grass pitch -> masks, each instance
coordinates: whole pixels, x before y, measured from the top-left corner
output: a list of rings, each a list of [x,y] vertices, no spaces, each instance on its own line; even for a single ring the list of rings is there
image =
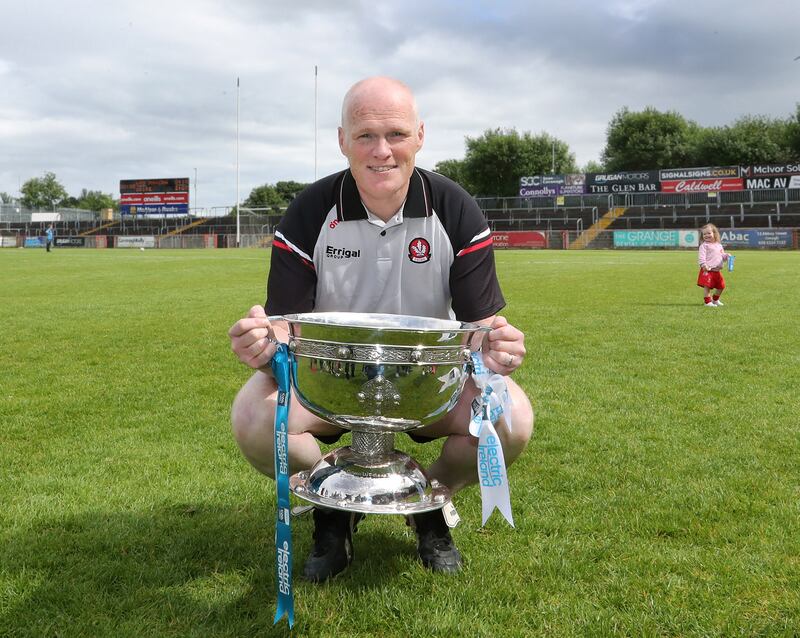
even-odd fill
[[[798,436],[800,296],[795,292],[800,252],[739,252],[722,308],[702,307],[692,252],[497,251],[498,270],[508,303],[506,316],[527,334],[528,357],[516,375],[537,411],[536,431],[528,450],[509,471],[516,528],[511,530],[497,513],[480,529],[480,495],[474,487],[456,497],[463,523],[453,532],[467,565],[457,577],[431,576],[415,559],[413,536],[399,517],[370,516],[358,529],[353,567],[333,582],[317,587],[297,578],[311,542],[311,517],[295,521],[296,635],[323,636],[791,636],[800,633],[800,440]],[[273,568],[274,488],[243,461],[229,432],[228,406],[249,373],[230,353],[226,331],[251,305],[263,302],[268,251],[5,250],[0,258],[0,636],[212,636],[289,635],[285,620],[272,629],[275,600]],[[396,444],[425,463],[433,459],[439,445],[417,446],[401,435]]]

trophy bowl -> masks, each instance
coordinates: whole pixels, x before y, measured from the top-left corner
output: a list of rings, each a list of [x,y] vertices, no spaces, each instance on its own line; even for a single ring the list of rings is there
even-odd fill
[[[410,431],[439,420],[456,405],[471,370],[472,353],[478,351],[489,328],[458,321],[403,315],[333,312],[291,314],[269,319],[286,321],[289,329],[289,349],[293,356],[292,383],[301,404],[313,414],[352,433],[352,444],[329,452],[308,471],[300,472],[290,477],[290,487],[297,496],[316,505],[366,513],[392,513],[413,514],[443,507],[451,499],[448,488],[429,478],[421,466],[410,456],[394,449],[395,433]]]

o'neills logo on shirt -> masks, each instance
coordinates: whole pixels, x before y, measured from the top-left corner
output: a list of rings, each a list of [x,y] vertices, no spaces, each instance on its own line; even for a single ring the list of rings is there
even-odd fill
[[[326,257],[336,259],[345,259],[358,258],[362,255],[360,250],[351,250],[342,248],[338,248],[328,245],[326,248]]]
[[[408,248],[409,252],[408,255],[411,262],[418,263],[424,263],[430,261],[431,255],[430,244],[426,239],[419,237],[411,241]]]

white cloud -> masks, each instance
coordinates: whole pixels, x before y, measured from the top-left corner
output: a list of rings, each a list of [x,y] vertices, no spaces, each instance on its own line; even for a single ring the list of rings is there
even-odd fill
[[[86,188],[116,193],[121,178],[198,175],[198,195],[202,205],[230,205],[235,197],[236,79],[240,77],[240,191],[244,198],[255,185],[286,179],[309,181],[314,177],[314,66],[318,65],[317,90],[318,175],[344,167],[336,141],[341,98],[351,83],[367,75],[387,74],[402,78],[414,88],[428,129],[419,164],[430,167],[443,159],[464,157],[464,138],[498,127],[551,134],[567,142],[581,165],[600,156],[608,121],[620,107],[673,109],[703,125],[726,124],[747,113],[785,117],[794,111],[800,75],[796,34],[800,29],[800,15],[793,0],[763,0],[756,11],[747,3],[646,0],[556,3],[503,0],[491,3],[409,0],[401,4],[314,0],[302,2],[194,0],[131,0],[87,6],[48,0],[7,6],[0,48],[0,191],[15,193],[20,182],[52,169],[71,194]]]

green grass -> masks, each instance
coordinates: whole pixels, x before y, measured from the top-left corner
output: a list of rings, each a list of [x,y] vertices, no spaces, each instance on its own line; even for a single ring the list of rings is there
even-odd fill
[[[453,533],[467,564],[458,577],[430,575],[415,560],[413,536],[399,517],[369,516],[355,537],[356,559],[350,570],[331,583],[315,587],[296,578],[311,541],[311,519],[295,521],[296,636],[793,636],[800,633],[800,358],[798,345],[800,252],[737,252],[737,271],[729,275],[724,308],[703,308],[693,252],[600,252],[498,251],[498,269],[508,303],[506,316],[527,334],[528,357],[516,377],[529,393],[537,413],[536,431],[529,448],[509,472],[516,529],[510,529],[497,513],[480,529],[480,492],[469,488],[455,500],[463,522]],[[24,250],[0,251],[0,636],[288,636],[285,621],[272,629],[276,590],[273,577],[274,487],[244,462],[229,432],[229,403],[249,373],[230,353],[226,329],[252,305],[263,301],[269,253],[257,250],[224,251]],[[399,436],[398,445],[425,463],[434,459],[439,445],[418,446]]]

